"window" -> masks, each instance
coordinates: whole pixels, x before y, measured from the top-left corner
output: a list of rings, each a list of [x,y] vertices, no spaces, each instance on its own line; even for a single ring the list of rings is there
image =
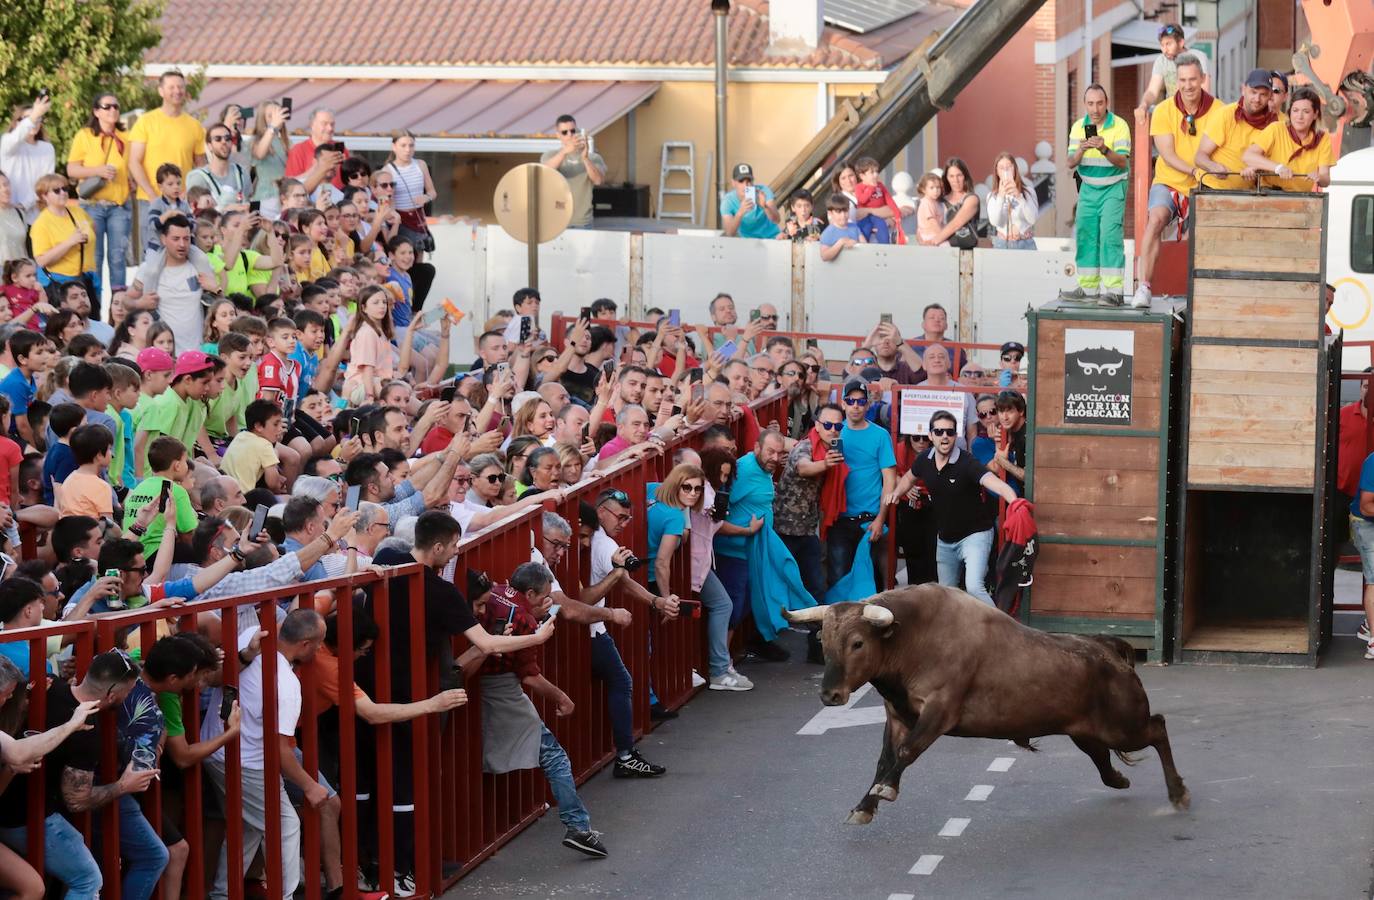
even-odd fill
[[[1353,198],[1350,221],[1350,246],[1349,253],[1351,270],[1356,273],[1369,274],[1374,272],[1374,195],[1359,195]]]

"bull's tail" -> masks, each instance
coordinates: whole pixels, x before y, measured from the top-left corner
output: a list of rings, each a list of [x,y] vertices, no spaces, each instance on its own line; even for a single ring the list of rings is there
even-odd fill
[[[1125,640],[1115,637],[1104,635],[1090,635],[1090,639],[1098,642],[1119,655],[1132,669],[1135,665],[1135,648]]]
[[[1113,750],[1112,752],[1124,765],[1133,766],[1139,762],[1140,758],[1137,754],[1119,750]]]

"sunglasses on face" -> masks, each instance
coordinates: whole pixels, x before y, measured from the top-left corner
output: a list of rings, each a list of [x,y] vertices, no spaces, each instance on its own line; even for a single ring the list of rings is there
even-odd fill
[[[494,473],[484,476],[488,483],[495,485],[503,483],[507,476],[506,473],[498,472],[499,473]]]
[[[865,366],[869,365],[873,365],[876,361],[874,357],[858,357],[851,359],[851,365]]]
[[[1014,361],[1019,362],[1023,358],[1020,354],[1011,353],[1000,356],[1002,361]]]
[[[823,422],[817,422],[818,427],[826,431],[838,431],[843,429],[843,422]]]
[[[844,397],[844,403],[849,406],[864,406],[868,404],[867,398],[855,397]]]
[[[373,186],[377,189],[390,188],[394,188],[394,182],[378,182]]]
[[[681,491],[694,494],[703,492],[704,488],[702,485],[692,484],[685,484],[681,486]]]
[[[930,429],[932,436],[954,437],[958,431],[954,428],[941,428],[938,427]]]
[[[50,193],[63,194],[68,194],[70,190],[66,187],[62,186],[50,188]]]
[[[120,104],[116,103],[97,104],[96,109],[103,111],[116,110],[120,110]]]
[[[813,373],[819,373],[822,367],[820,365],[812,364],[806,364],[804,367],[806,371]]]
[[[226,143],[231,140],[230,136],[226,134],[219,134],[209,138],[209,143]]]
[[[978,418],[990,418],[996,415],[996,411],[994,408],[993,410],[983,411],[978,412]]]
[[[472,486],[474,479],[470,475],[465,477],[456,477],[453,479],[454,483],[463,486]]]
[[[558,129],[557,133],[564,136],[576,134],[576,129]]]

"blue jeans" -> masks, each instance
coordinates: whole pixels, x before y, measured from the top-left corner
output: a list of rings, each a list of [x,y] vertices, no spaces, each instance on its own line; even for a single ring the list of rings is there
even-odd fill
[[[1015,240],[1011,240],[995,235],[990,239],[993,247],[999,249],[1020,249],[1035,250],[1036,246],[1034,238],[1022,238]]]
[[[94,267],[98,293],[102,285],[119,286],[126,285],[126,255],[131,233],[132,216],[129,201],[118,206],[102,203],[82,202],[81,207],[91,217],[95,233]],[[99,310],[99,296],[91,298],[94,312]],[[107,264],[109,271],[109,282],[104,281],[104,268]]]
[[[877,215],[871,214],[857,220],[856,224],[860,232],[868,243],[887,244],[891,242],[891,232],[886,220]]]
[[[817,535],[792,535],[780,534],[779,536],[797,563],[804,586],[818,604],[823,602],[828,587],[822,561],[823,555],[823,548]]]
[[[126,868],[122,881],[122,897],[132,900],[149,900],[153,895],[160,877],[168,862],[169,854],[163,841],[145,817],[137,798],[131,794],[119,797],[119,838],[120,856]]]
[[[64,896],[68,900],[95,900],[99,895],[103,882],[101,871],[90,851],[86,847],[83,837],[60,813],[53,813],[44,820],[44,856],[45,872],[61,881],[67,887]],[[25,827],[0,829],[0,840],[18,853],[27,854],[27,833]]]
[[[708,572],[698,594],[707,613],[709,676],[714,677],[725,674],[730,668],[731,661],[728,643],[728,633],[733,612],[733,603],[729,594],[714,572]]]
[[[749,575],[748,561],[744,559],[716,554],[714,571],[719,581],[732,601],[732,610],[729,621],[729,628],[736,628],[742,620],[749,600],[748,573]]]
[[[618,755],[625,755],[633,748],[632,679],[621,658],[614,641],[608,633],[601,633],[591,640],[591,667],[593,676],[605,682],[614,743]]]
[[[540,765],[546,777],[558,807],[559,818],[566,827],[580,831],[590,830],[590,817],[577,792],[568,756],[555,737],[546,726],[541,726]]]
[[[965,589],[970,595],[990,605],[996,606],[986,587],[987,568],[993,541],[993,528],[973,533],[954,543],[949,543],[937,538],[937,567],[940,584],[958,587],[960,563],[963,562]]]

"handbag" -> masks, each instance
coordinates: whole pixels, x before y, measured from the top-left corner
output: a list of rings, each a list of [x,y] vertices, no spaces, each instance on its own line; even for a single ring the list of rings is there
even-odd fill
[[[77,194],[80,199],[88,199],[98,192],[110,181],[100,176],[88,176],[80,181],[77,186]],[[110,153],[118,139],[112,135],[110,143],[106,150],[105,159],[103,164],[108,165]],[[121,144],[121,153],[124,150]]]
[[[39,281],[51,305],[62,308],[64,299],[65,285],[77,280],[83,284],[91,301],[93,313],[97,310],[100,296],[95,287],[94,272],[85,270],[84,264],[85,244],[79,246],[79,266],[81,273],[75,277],[52,274],[44,268],[39,268]],[[81,228],[70,209],[66,210],[75,230]]]
[[[966,250],[976,248],[979,239],[972,220],[959,228],[949,239],[949,245],[956,248]],[[947,201],[943,201],[946,211],[946,222],[958,213],[958,208]]]
[[[416,252],[432,252],[436,249],[433,234],[429,231],[423,206],[408,210],[398,210],[400,218],[400,227],[412,232],[415,236],[414,244]],[[398,184],[404,184],[401,174],[395,165],[391,164]],[[409,196],[408,185],[406,189]]]

